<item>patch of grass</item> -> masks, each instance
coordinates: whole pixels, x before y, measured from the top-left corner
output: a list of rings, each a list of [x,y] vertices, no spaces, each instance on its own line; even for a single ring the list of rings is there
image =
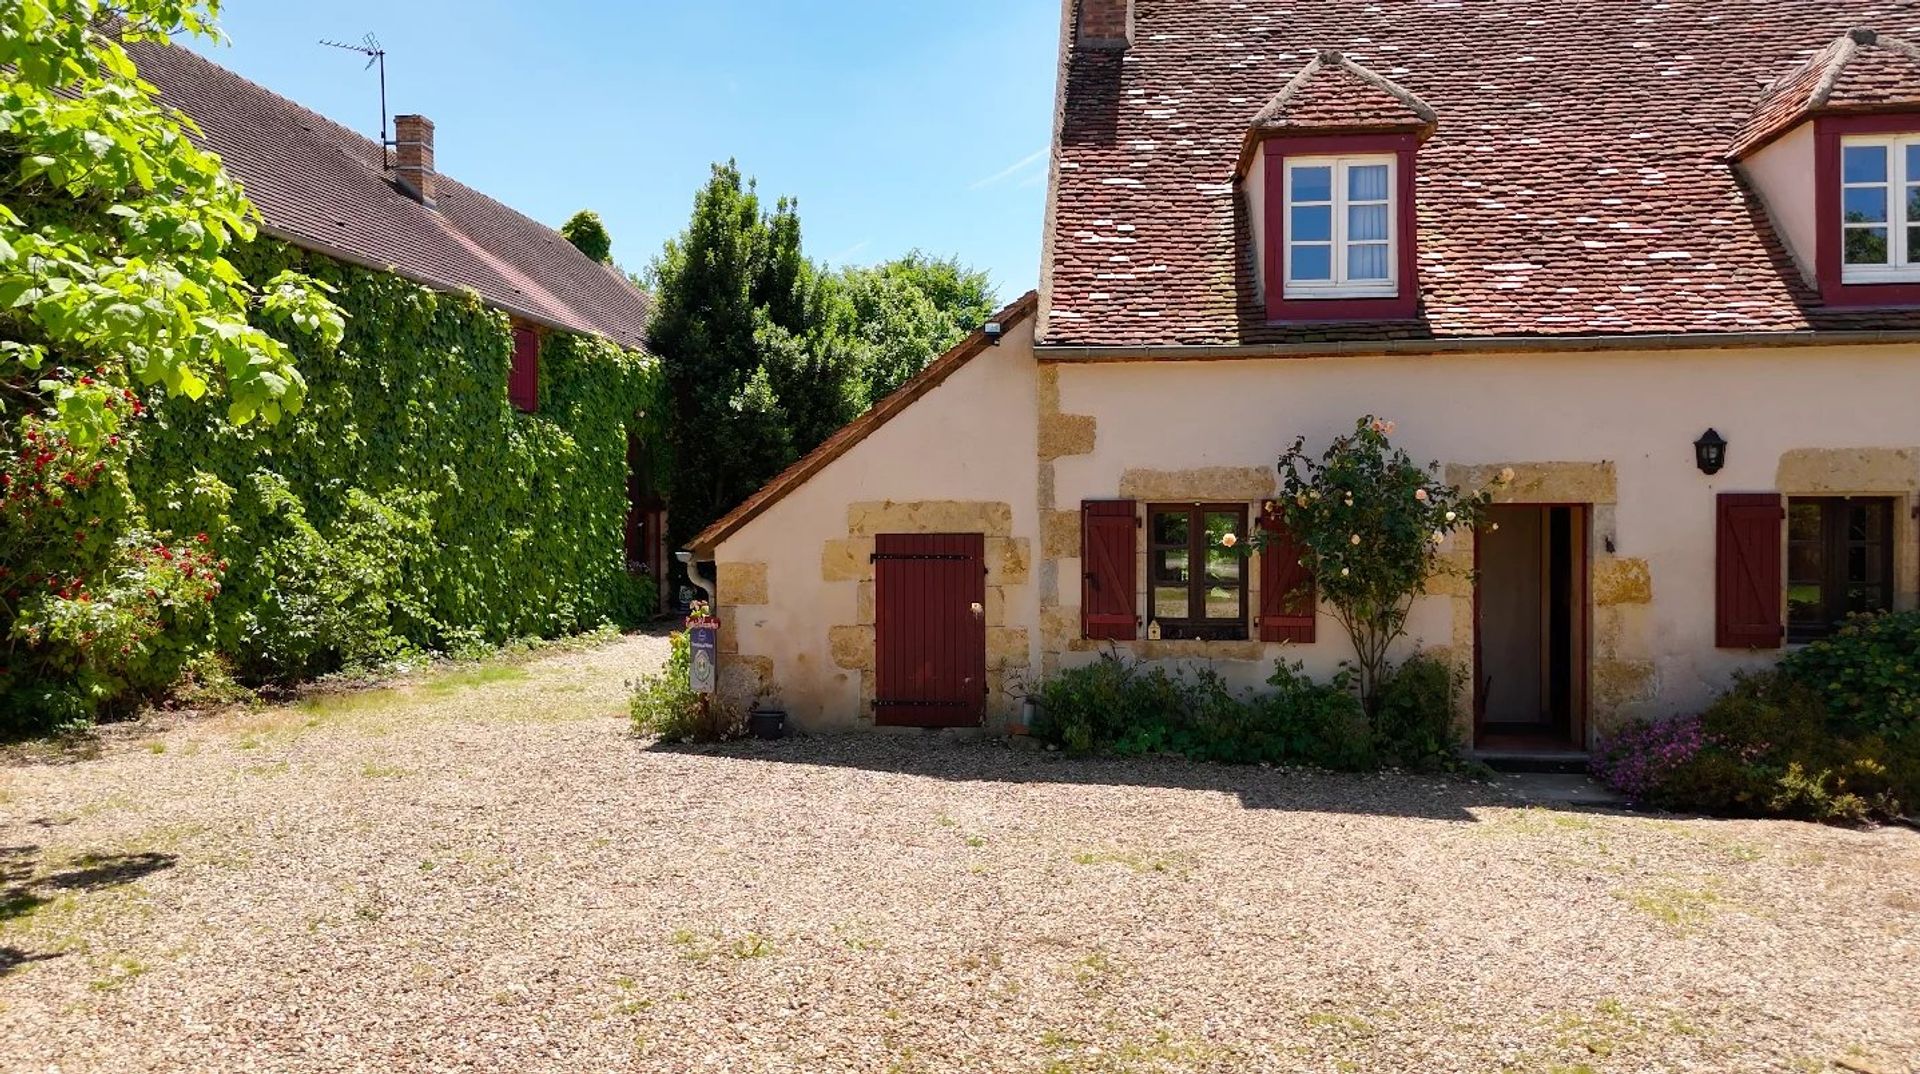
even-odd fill
[[[1181,863],[1176,858],[1142,854],[1117,850],[1077,852],[1072,858],[1075,863],[1088,866],[1107,865],[1121,865],[1136,873],[1169,873],[1175,871]]]
[[[1053,1029],[1042,1035],[1041,1044],[1050,1051],[1071,1053],[1053,1059],[1042,1068],[1043,1074],[1144,1074],[1174,1071],[1210,1069],[1240,1069],[1240,1061],[1246,1058],[1229,1048],[1208,1042],[1181,1040],[1163,1028],[1147,1041],[1094,1041],[1079,1039]]]
[[[943,813],[936,816],[935,822],[939,827],[950,828],[957,827],[958,822],[952,817]]]
[[[530,678],[530,674],[522,667],[500,664],[485,664],[477,666],[450,671],[432,677],[423,685],[426,692],[434,694],[444,694],[475,687],[508,682],[520,682]]]
[[[360,768],[361,777],[372,779],[403,779],[413,774],[412,770],[401,767],[382,764],[374,762],[365,762]]]
[[[976,835],[968,835],[964,841],[966,846],[973,848],[978,848],[983,847],[988,843],[984,837]]]
[[[1562,1048],[1583,1050],[1599,1059],[1607,1059],[1623,1048],[1638,1044],[1646,1038],[1643,1022],[1620,999],[1608,998],[1597,1004],[1590,1014],[1563,1014],[1556,1023],[1556,1043]]]
[[[24,890],[12,890],[0,896],[0,925],[19,919],[29,918],[36,911],[51,900]]]
[[[89,983],[90,990],[97,992],[110,992],[120,989],[149,970],[147,964],[131,956],[119,955],[110,961],[103,976],[96,978]]]
[[[1351,1036],[1370,1036],[1376,1031],[1372,1023],[1357,1015],[1344,1012],[1313,1012],[1307,1016],[1306,1023],[1309,1027],[1335,1029]]]
[[[777,948],[772,942],[756,933],[750,932],[732,942],[729,946],[729,954],[736,959],[746,960],[767,957],[777,953]]]
[[[157,755],[164,754],[168,748],[164,740],[154,739],[145,744],[145,748],[147,752]]]
[[[1677,883],[1664,883],[1615,892],[1615,896],[1624,900],[1636,910],[1672,928],[1684,930],[1702,925],[1711,920],[1724,903],[1714,882],[1710,880],[1701,886],[1693,887]]]

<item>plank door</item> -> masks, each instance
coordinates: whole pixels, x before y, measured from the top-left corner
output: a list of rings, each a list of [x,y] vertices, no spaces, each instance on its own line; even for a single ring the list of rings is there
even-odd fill
[[[884,534],[877,536],[875,556],[876,670],[875,722],[880,726],[969,727],[982,724],[986,694],[985,573],[983,534]]]

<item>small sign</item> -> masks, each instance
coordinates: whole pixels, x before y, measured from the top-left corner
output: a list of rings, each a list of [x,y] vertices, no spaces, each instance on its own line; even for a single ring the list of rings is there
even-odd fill
[[[717,673],[717,636],[719,625],[717,620],[709,618],[699,618],[686,621],[690,652],[689,687],[695,693],[709,696],[714,693]]]

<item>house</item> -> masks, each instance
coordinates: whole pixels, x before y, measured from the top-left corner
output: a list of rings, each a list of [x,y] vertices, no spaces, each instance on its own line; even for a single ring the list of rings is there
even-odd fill
[[[1322,447],[1365,413],[1397,421],[1396,442],[1464,488],[1511,468],[1487,530],[1447,541],[1453,565],[1414,605],[1408,642],[1473,670],[1459,719],[1478,749],[1581,749],[1617,720],[1684,710],[1856,611],[1915,606],[1920,561],[1920,32],[1907,5],[1869,0],[1722,0],[1676,3],[1287,4],[1272,0],[1066,0],[1041,287],[691,542],[716,570],[725,684],[739,698],[773,691],[801,727],[1000,725],[1017,710],[1019,687],[1114,650],[1147,661],[1210,664],[1238,687],[1258,687],[1281,658],[1327,676],[1352,653],[1342,630],[1293,580],[1286,558],[1215,555],[1206,532],[1243,532],[1276,490],[1275,458],[1299,435]]]
[[[162,101],[188,115],[198,127],[197,144],[216,153],[262,216],[261,234],[351,265],[392,273],[439,292],[476,294],[485,305],[510,316],[512,329],[512,363],[500,390],[517,410],[532,413],[539,407],[541,348],[555,332],[601,337],[628,351],[645,351],[650,300],[623,272],[585,256],[556,231],[435,170],[435,125],[423,115],[397,115],[391,149],[181,47],[146,40],[127,47],[141,78],[155,86]],[[645,446],[630,436],[626,555],[629,571],[666,578],[665,502],[646,478]]]

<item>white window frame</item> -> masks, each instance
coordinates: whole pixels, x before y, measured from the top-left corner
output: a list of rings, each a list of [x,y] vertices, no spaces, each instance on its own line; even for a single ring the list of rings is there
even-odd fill
[[[1287,299],[1348,298],[1390,298],[1399,295],[1398,267],[1400,259],[1398,153],[1372,153],[1368,154],[1285,157],[1281,214],[1283,296]],[[1387,195],[1385,200],[1387,220],[1387,277],[1383,280],[1348,280],[1348,172],[1355,167],[1387,167]],[[1294,172],[1299,168],[1331,167],[1332,171],[1331,209],[1332,279],[1325,281],[1297,281],[1292,277],[1293,245]]]
[[[1911,227],[1920,227],[1920,217],[1910,217],[1908,211],[1909,187],[1920,186],[1920,174],[1908,175],[1907,149],[1920,145],[1920,134],[1847,135],[1841,139],[1838,174],[1840,219],[1834,223],[1839,229],[1840,258],[1843,284],[1920,281],[1920,248],[1908,249],[1908,235]],[[1846,192],[1850,189],[1875,188],[1884,185],[1888,193],[1887,221],[1889,262],[1884,265],[1849,264],[1846,260],[1847,231],[1879,225],[1849,225],[1845,217]],[[1886,147],[1888,163],[1886,183],[1850,183],[1846,181],[1845,156],[1848,149],[1873,146]]]

